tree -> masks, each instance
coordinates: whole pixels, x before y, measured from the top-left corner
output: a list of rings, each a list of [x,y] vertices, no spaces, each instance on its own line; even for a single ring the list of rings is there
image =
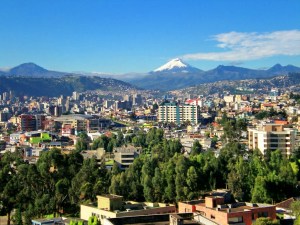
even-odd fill
[[[90,138],[88,136],[85,132],[83,132],[79,134],[79,139],[77,141],[76,146],[75,144],[76,151],[80,151],[89,149]]]
[[[192,166],[188,169],[187,174],[187,179],[186,177],[187,186],[187,192],[186,194],[188,198],[188,200],[191,200],[197,197],[199,189],[198,188],[198,175],[194,166]]]
[[[15,213],[15,217],[14,222],[15,225],[23,225],[22,216],[21,208],[19,207],[18,207]]]
[[[89,216],[88,225],[101,225],[101,224],[97,217],[95,216],[91,216],[90,218]]]
[[[157,202],[161,202],[163,197],[165,184],[164,183],[164,179],[159,167],[156,167],[155,169],[154,178],[153,176],[152,180],[154,195],[154,200]]]
[[[229,188],[236,199],[240,201],[249,201],[251,198],[251,190],[253,189],[253,185],[255,181],[255,178],[249,168],[249,163],[244,160],[242,156],[240,156],[234,165],[231,169],[230,173],[228,174],[227,183]]]
[[[7,215],[7,224],[9,225],[11,220],[11,214],[12,210],[18,206],[18,201],[17,196],[21,189],[20,183],[18,179],[17,178],[16,168],[23,163],[24,163],[21,157],[20,152],[14,152],[16,153],[7,152],[3,155],[0,161],[0,215]]]
[[[195,140],[192,147],[190,155],[191,155],[191,156],[200,154],[202,150],[202,146],[199,142],[199,140]]]
[[[291,209],[293,213],[296,217],[296,218],[300,217],[300,201],[298,200],[293,202],[292,201],[291,208]]]
[[[107,172],[104,166],[103,165],[99,166],[95,157],[88,159],[84,160],[83,164],[79,171],[76,175],[72,180],[71,182],[71,186],[69,192],[71,198],[71,202],[74,204],[78,204],[83,201],[94,201],[96,198],[96,192],[94,191],[99,191],[99,189],[94,189],[94,185],[100,182],[104,185],[103,189],[108,191],[109,183],[108,181],[107,183]]]
[[[173,158],[171,158],[166,164],[164,171],[163,171],[165,175],[167,184],[165,188],[165,197],[163,198],[167,199],[167,201],[171,202],[175,202],[176,198],[176,192],[175,181],[176,173],[175,169],[176,165]]]
[[[252,202],[265,203],[271,203],[272,201],[272,200],[269,195],[266,186],[266,181],[264,177],[260,176],[258,176],[257,178],[256,176],[254,188],[252,194]]]
[[[280,225],[280,222],[277,220],[273,220],[269,218],[261,217],[257,219],[256,220],[253,224],[254,225]]]
[[[122,146],[124,143],[124,135],[123,134],[119,129],[117,133],[116,146],[118,147]]]
[[[101,135],[101,136],[93,141],[92,145],[92,149],[103,148],[106,150],[107,150],[107,147],[110,140],[106,135]]]
[[[147,201],[154,202],[154,191],[152,183],[152,180],[150,176],[148,175],[147,174],[144,178],[143,186],[144,188],[144,196],[146,200]]]
[[[175,168],[176,174],[175,182],[176,190],[176,199],[177,201],[181,201],[187,198],[186,193],[187,195],[187,190],[186,192],[187,187],[186,178],[188,167],[187,163],[187,159],[184,156],[180,155],[176,163],[176,170]]]

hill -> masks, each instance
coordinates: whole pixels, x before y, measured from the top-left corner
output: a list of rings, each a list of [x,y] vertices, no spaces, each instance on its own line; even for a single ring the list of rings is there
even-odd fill
[[[29,77],[1,76],[0,77],[0,93],[5,92],[13,91],[16,96],[26,95],[29,96],[47,96],[52,97],[62,95],[70,95],[74,91],[81,92],[89,90],[99,90],[108,91],[113,90],[117,92],[118,91],[134,90],[137,88],[125,82],[121,81],[115,79],[107,78],[80,76],[74,76],[70,75],[68,76],[53,78]]]
[[[221,93],[229,94],[233,94],[268,93],[271,88],[276,88],[288,90],[296,92],[300,92],[300,73],[289,73],[288,75],[272,77],[273,78],[255,79],[237,80],[233,81],[229,80],[202,84],[182,89],[171,91],[171,93],[180,95],[185,94],[190,94],[194,96],[202,95],[223,94]]]

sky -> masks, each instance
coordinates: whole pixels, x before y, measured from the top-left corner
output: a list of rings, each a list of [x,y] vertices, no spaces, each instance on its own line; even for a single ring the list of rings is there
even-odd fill
[[[171,59],[179,57],[191,65],[204,70],[212,69],[219,65],[232,65],[256,69],[270,67],[277,63],[284,65],[291,64],[300,67],[300,0],[167,0],[41,0],[0,0],[0,68],[6,68],[13,67],[25,62],[33,62],[47,69],[68,72],[78,71],[111,73],[116,74],[135,72],[141,73],[151,71],[159,67]]]

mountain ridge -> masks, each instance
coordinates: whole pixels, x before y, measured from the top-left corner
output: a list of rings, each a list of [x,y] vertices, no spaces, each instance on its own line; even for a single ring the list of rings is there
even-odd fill
[[[255,78],[266,78],[281,75],[286,75],[291,72],[300,72],[300,68],[292,65],[283,66],[280,64],[276,64],[268,69],[264,70],[260,69],[250,69],[242,67],[220,65],[213,69],[205,71],[192,66],[184,62],[181,59],[177,58],[170,61],[154,70],[147,73],[136,73],[116,75],[85,73],[73,73],[53,71],[46,69],[33,63],[24,63],[8,70],[0,70],[0,76],[19,76],[23,77],[60,78],[68,75],[81,76],[94,76],[117,79],[126,82],[144,89],[153,89],[166,91],[178,89],[199,84],[225,80],[239,80]]]
[[[161,71],[151,72],[149,74],[142,77],[129,79],[123,79],[128,82],[138,86],[142,88],[149,89],[157,89],[165,91],[173,90],[199,84],[212,82],[226,80],[241,80],[255,78],[267,78],[279,75],[286,75],[291,72],[300,72],[300,68],[292,65],[283,66],[279,64],[276,64],[270,68],[266,70],[256,69],[250,69],[242,67],[232,66],[228,66],[220,65],[213,69],[205,71],[199,69],[195,67],[192,67],[198,69],[190,72],[180,72],[180,68],[173,67],[170,69],[166,69]],[[162,66],[163,67],[173,60],[171,60]]]
[[[123,92],[127,90],[138,90],[139,88],[125,82],[118,80],[110,78],[106,78],[87,76],[76,76],[68,75],[61,77],[39,77],[5,76],[0,76],[0,93],[6,92],[13,91],[15,96],[44,96],[55,97],[61,95],[71,95],[73,91],[82,92],[91,90],[114,91],[118,91]]]

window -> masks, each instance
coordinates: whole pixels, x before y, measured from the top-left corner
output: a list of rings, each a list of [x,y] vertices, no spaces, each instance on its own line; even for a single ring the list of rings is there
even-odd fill
[[[233,223],[239,223],[243,222],[243,217],[242,216],[240,217],[236,217],[228,218],[228,223],[232,224]]]
[[[258,212],[258,218],[261,217],[268,217],[268,212]]]
[[[211,215],[211,219],[215,219],[215,215]]]

